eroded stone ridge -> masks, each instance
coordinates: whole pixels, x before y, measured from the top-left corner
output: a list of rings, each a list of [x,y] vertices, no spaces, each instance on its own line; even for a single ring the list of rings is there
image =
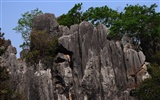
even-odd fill
[[[53,14],[44,14],[35,18],[34,23],[34,27],[41,30],[46,30],[50,32],[50,34],[60,34],[59,43],[67,50],[73,52],[73,56],[71,58],[66,54],[62,53],[58,53],[52,65],[46,67],[41,61],[36,65],[36,69],[32,66],[28,66],[24,60],[17,60],[16,55],[15,48],[10,45],[5,53],[0,59],[2,61],[6,63],[1,63],[1,66],[7,65],[9,69],[11,75],[11,79],[14,84],[15,90],[22,94],[27,100],[90,100],[136,100],[129,95],[130,90],[135,88],[144,78],[147,74],[146,73],[145,60],[145,56],[142,51],[137,51],[130,47],[129,46],[131,45],[127,37],[123,37],[122,41],[118,41],[108,40],[107,36],[109,33],[109,29],[102,24],[100,24],[95,27],[91,23],[84,21],[78,25],[73,25],[70,29],[65,26],[58,25],[58,24]],[[71,68],[70,63],[71,59],[73,62],[73,68]],[[47,67],[49,69],[43,69]],[[26,52],[22,53],[25,54]]]

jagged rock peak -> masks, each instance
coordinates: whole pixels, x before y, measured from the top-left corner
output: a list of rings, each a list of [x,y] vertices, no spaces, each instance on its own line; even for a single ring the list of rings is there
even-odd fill
[[[32,27],[38,30],[42,30],[51,31],[55,30],[56,26],[57,28],[59,24],[58,23],[54,14],[45,13],[45,14],[40,15],[34,18],[33,22],[33,26]]]
[[[67,53],[59,52],[56,56],[51,65],[47,66],[40,61],[38,64],[34,65],[37,68],[35,70],[33,66],[27,66],[25,60],[17,60],[14,52],[13,48],[9,47],[4,60],[5,60],[10,68],[15,90],[23,95],[24,99],[31,100],[94,100],[134,100],[136,99],[130,96],[130,90],[134,88],[143,80],[145,75],[146,75],[145,56],[142,51],[136,51],[131,48],[127,48],[124,50],[126,42],[116,41],[110,41],[106,38],[109,33],[109,29],[102,24],[100,24],[95,27],[89,22],[85,21],[79,24],[73,25],[69,28],[58,24],[54,15],[50,14],[43,14],[35,18],[33,22],[33,27],[39,30],[44,30],[48,32],[47,34],[60,34],[59,42],[65,51],[72,53],[72,57]],[[70,61],[73,61],[71,69]],[[27,51],[24,51],[24,56]]]

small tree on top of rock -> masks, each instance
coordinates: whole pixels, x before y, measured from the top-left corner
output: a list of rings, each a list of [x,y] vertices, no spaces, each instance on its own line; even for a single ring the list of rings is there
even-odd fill
[[[32,22],[34,17],[39,15],[43,14],[42,11],[37,8],[35,10],[31,10],[31,12],[28,11],[23,14],[22,15],[22,19],[21,17],[18,21],[18,25],[14,28],[12,29],[14,30],[18,33],[21,33],[22,37],[24,40],[23,44],[19,46],[23,49],[29,48],[30,42],[30,34],[32,27]]]
[[[139,43],[144,53],[145,54],[148,61],[151,61],[152,58],[151,57],[155,55],[160,49],[160,23],[159,25],[160,19],[160,13],[155,10],[157,6],[156,4],[153,4],[148,7],[144,5],[143,6],[136,4],[138,5],[128,5],[124,8],[124,12],[121,12],[119,16],[119,20],[115,20],[114,24],[113,25],[110,29],[110,36],[114,38],[121,37],[126,33],[128,33],[133,40],[134,43],[137,44]]]
[[[56,49],[58,41],[58,38],[54,37],[52,34],[48,34],[46,31],[42,31],[33,29],[31,33],[31,48],[30,52],[25,56],[27,57],[25,57],[27,62],[31,64],[35,64],[36,65],[39,61],[40,59],[43,62],[52,63],[55,56]]]

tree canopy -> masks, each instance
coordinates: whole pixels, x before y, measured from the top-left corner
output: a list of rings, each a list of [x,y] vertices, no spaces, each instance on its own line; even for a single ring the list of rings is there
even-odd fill
[[[112,34],[113,38],[117,36],[123,37],[121,36],[125,33],[128,33],[133,40],[134,40],[135,44],[140,44],[140,46],[142,49],[144,53],[147,57],[147,60],[151,61],[149,60],[151,59],[150,57],[154,56],[160,49],[159,45],[160,41],[160,23],[159,25],[160,19],[160,13],[155,11],[155,8],[158,6],[155,4],[153,4],[149,7],[148,7],[144,5],[143,6],[137,5],[131,6],[133,5],[128,5],[124,8],[124,12],[119,13],[121,14],[119,20],[116,20],[112,27],[110,28],[111,32],[111,36]]]
[[[77,3],[79,4],[75,4],[75,6],[71,9],[69,10],[67,14],[62,14],[64,15],[59,16],[57,20],[58,20],[59,24],[64,25],[69,27],[74,24],[79,24],[82,20],[82,15],[83,17],[82,12],[82,3]]]
[[[96,7],[94,8],[92,7],[87,10],[83,13],[83,18],[88,21],[89,21],[95,25],[98,25],[96,24],[101,23],[107,26],[107,27],[111,27],[114,21],[117,20],[118,16],[118,12],[114,10],[111,10],[113,9],[106,7],[108,6],[103,6],[101,7]]]

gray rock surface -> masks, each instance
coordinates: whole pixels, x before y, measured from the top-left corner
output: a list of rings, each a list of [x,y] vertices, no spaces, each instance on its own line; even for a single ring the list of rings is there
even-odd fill
[[[14,89],[18,92],[27,100],[89,100],[136,100],[129,95],[131,89],[136,87],[133,86],[140,83],[142,77],[139,73],[138,76],[139,78],[136,77],[143,64],[145,64],[145,57],[142,51],[137,52],[131,48],[125,48],[126,42],[124,41],[113,41],[107,40],[107,36],[109,31],[103,24],[99,24],[96,28],[90,23],[85,21],[79,24],[74,25],[69,29],[65,26],[59,26],[54,16],[50,14],[45,14],[35,18],[34,23],[34,27],[37,27],[38,30],[45,30],[54,32],[63,35],[59,38],[59,42],[68,50],[73,52],[74,54],[72,58],[73,62],[73,71],[70,67],[68,59],[66,55],[62,53],[60,53],[56,56],[55,60],[59,58],[63,59],[63,62],[53,62],[53,65],[45,67],[45,66],[41,61],[36,66],[31,66],[26,64],[25,60],[17,60],[15,51],[11,45],[8,48],[6,52],[0,59],[0,61],[5,62],[0,65],[8,65],[11,73],[12,81],[14,85]],[[43,69],[47,67],[49,69]],[[46,21],[46,23],[42,22]]]
[[[9,47],[7,46],[11,45],[11,40],[5,40],[4,45],[3,43],[4,47]]]
[[[40,15],[34,18],[33,23],[33,24],[32,28],[38,30],[42,31],[46,31],[46,32],[55,36],[61,36],[61,34],[59,34],[59,25],[56,19],[54,14],[45,13],[45,14]]]

